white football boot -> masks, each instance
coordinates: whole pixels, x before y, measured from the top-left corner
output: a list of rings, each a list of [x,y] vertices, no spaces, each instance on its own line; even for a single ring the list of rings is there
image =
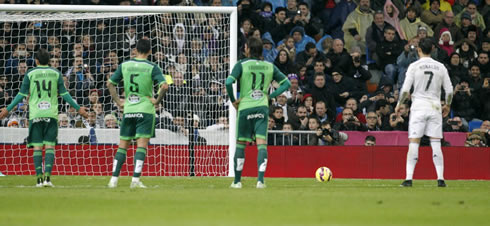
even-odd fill
[[[232,183],[230,186],[230,188],[237,189],[241,189],[242,187],[242,186],[241,182],[237,182],[239,183]]]
[[[263,183],[259,181],[258,180],[256,188],[258,189],[262,189],[266,188],[266,187],[265,183]]]
[[[130,187],[131,189],[138,188],[148,188],[140,181],[136,181],[138,182],[131,182]]]

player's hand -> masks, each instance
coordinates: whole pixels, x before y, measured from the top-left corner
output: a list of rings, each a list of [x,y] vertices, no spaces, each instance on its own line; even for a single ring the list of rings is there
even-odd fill
[[[236,100],[234,103],[233,101],[233,106],[236,107],[234,108],[238,110],[239,102],[240,104],[241,99]]]
[[[0,114],[0,119],[2,119],[8,116],[8,112],[9,113],[7,109],[5,107],[1,109]]]
[[[395,108],[395,113],[399,113],[400,109],[400,107],[398,104]]]
[[[78,112],[83,118],[88,118],[88,114],[85,107],[80,107],[80,110],[79,108]]]
[[[445,112],[446,114],[447,112],[447,116],[450,112],[450,106],[446,104],[447,105],[443,105],[442,108],[443,116]]]
[[[116,104],[121,111],[124,110],[124,103],[118,102]]]
[[[158,106],[158,104],[159,104],[155,98],[151,97],[150,100],[151,101],[153,105]]]

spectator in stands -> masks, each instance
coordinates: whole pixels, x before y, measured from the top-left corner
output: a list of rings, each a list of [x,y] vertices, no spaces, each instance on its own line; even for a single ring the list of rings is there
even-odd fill
[[[57,69],[57,70],[61,71],[61,66],[60,59],[58,58],[50,58],[49,65],[53,68]]]
[[[344,109],[347,108],[349,108],[353,110],[355,116],[358,118],[360,122],[365,124],[366,123],[366,119],[364,115],[360,110],[358,107],[358,104],[356,99],[354,98],[349,98],[346,102]],[[337,114],[335,122],[341,122],[342,120],[342,113],[338,113],[340,114]]]
[[[477,63],[479,66],[481,73],[482,74],[488,77],[490,74],[490,69],[489,56],[489,52],[481,51],[478,54]]]
[[[104,121],[105,113],[104,111],[101,103],[98,103],[91,105],[91,111],[95,112],[96,118],[96,122],[97,128],[104,128]]]
[[[381,43],[384,39],[384,29],[388,26],[392,26],[386,22],[384,18],[384,12],[382,11],[376,11],[374,14],[374,18],[372,24],[367,28],[366,35],[365,39],[366,39],[367,46],[370,56],[374,61],[378,61],[378,54],[377,56],[376,49],[377,43]],[[398,41],[401,38],[397,37]]]
[[[371,74],[367,69],[367,65],[362,64],[361,58],[362,58],[361,52],[360,48],[356,47],[354,47],[351,51],[351,59],[348,67],[346,68],[349,69],[345,72],[345,76],[353,79],[356,84],[356,86],[359,90],[358,91],[363,94],[367,94],[367,89],[366,82],[371,79],[372,75]]]
[[[317,62],[321,62],[325,59],[325,55],[317,50],[315,44],[312,42],[306,43],[305,50],[298,53],[296,57],[296,64],[304,65],[308,68],[309,67],[313,67],[314,63]]]
[[[478,93],[481,88],[483,84],[483,80],[481,72],[480,67],[478,64],[474,64],[470,66],[470,73],[469,86],[469,90],[473,92],[473,94],[474,94]]]
[[[398,57],[396,63],[398,67],[398,88],[401,89],[401,87],[405,79],[405,74],[407,70],[409,65],[417,60],[418,60],[418,55],[417,50],[419,42],[419,39],[415,37],[411,39],[408,43],[404,45],[404,50]]]
[[[343,71],[349,71],[349,63],[351,59],[350,55],[344,47],[343,41],[339,39],[335,39],[333,42],[333,50],[328,53],[326,57],[330,60],[332,67],[334,66],[339,69]]]
[[[481,51],[488,52],[486,53],[490,52],[490,30],[488,27],[486,30],[488,34],[485,35],[482,40]]]
[[[479,98],[481,105],[480,112],[480,116],[479,118],[483,120],[490,120],[490,98],[487,97],[490,97],[490,77],[486,77],[484,80],[482,87],[479,92]],[[490,139],[487,140],[490,141]]]
[[[421,21],[422,21],[428,25],[434,30],[436,26],[442,22],[444,17],[443,13],[440,8],[440,0],[430,0],[430,4],[429,9],[424,10],[421,15]]]
[[[36,36],[30,35],[26,37],[25,40],[26,51],[32,56],[34,55],[34,54],[39,48],[38,40],[37,40]]]
[[[303,145],[309,145],[313,146],[318,145],[318,135],[317,135],[320,130],[321,123],[319,119],[315,117],[309,117],[308,120],[308,129],[309,131],[313,131],[316,133],[312,134],[304,134],[301,136],[301,140],[300,144]]]
[[[473,133],[469,135],[465,143],[465,147],[485,147],[486,145],[486,139],[479,134],[477,133]]]
[[[357,7],[356,3],[352,0],[340,0],[340,2],[336,2],[335,8],[331,11],[336,13],[331,13],[330,17],[326,19],[324,19],[324,30],[332,36],[332,38],[337,39],[343,39],[344,35],[344,32],[342,31],[342,27],[347,18],[351,12],[355,10]]]
[[[399,35],[401,40],[406,40],[405,35],[402,30],[400,24],[400,19],[401,13],[399,9],[395,6],[391,0],[386,0],[384,7],[384,19],[385,21],[396,29],[398,35]]]
[[[465,9],[463,11],[456,15],[455,19],[458,26],[458,22],[462,20],[460,18],[466,17],[465,18],[470,18],[471,24],[472,24],[483,30],[486,28],[485,23],[483,17],[477,10],[477,5],[474,1],[470,1],[467,5]]]
[[[410,107],[406,104],[402,104],[401,103],[399,112],[395,113],[391,113],[389,122],[392,130],[403,131],[408,131],[409,113]]]
[[[342,121],[340,122],[335,123],[333,127],[335,130],[342,131],[367,131],[367,127],[359,121],[359,120],[354,114],[353,110],[349,108],[344,108],[342,112]]]
[[[136,43],[138,39],[137,33],[136,26],[130,25],[126,25],[124,28],[124,33],[120,39],[121,39],[122,43],[121,42],[122,49],[122,53],[124,57],[124,59],[128,59],[129,58],[131,49],[136,47]],[[174,29],[174,37],[175,35],[175,27]]]
[[[11,92],[12,92],[12,90],[8,90],[7,87],[8,81],[5,75],[0,75],[0,106],[4,107],[7,106],[8,103],[10,103],[13,95]]]
[[[345,22],[342,28],[344,34],[345,48],[350,49],[354,46],[359,46],[363,54],[365,54],[366,46],[366,31],[373,21],[373,12],[370,8],[370,0],[359,0],[359,6],[354,11],[350,13]]]
[[[326,78],[324,74],[320,72],[317,72],[314,77],[314,83],[312,89],[309,91],[317,102],[322,101],[325,105],[327,111],[328,108],[328,115],[330,116],[329,121],[332,121],[335,114],[334,108],[335,109],[338,105],[335,101],[334,96],[335,94],[333,93],[327,88],[325,80]]]
[[[346,134],[335,129],[331,127],[330,122],[325,122],[321,123],[321,127],[317,132],[316,134],[319,139],[318,141],[318,145],[327,146],[340,146],[344,145],[344,143],[348,138],[347,134]]]
[[[456,43],[464,38],[463,34],[460,29],[454,22],[454,13],[451,11],[446,11],[442,13],[444,15],[443,19],[441,23],[437,24],[433,31],[434,31],[435,37],[434,35],[435,40],[439,40],[441,32],[440,32],[442,28],[447,28],[451,34],[451,36],[452,40]]]
[[[225,66],[219,56],[218,53],[214,53],[210,55],[209,55],[206,61],[205,62],[205,66],[204,70],[202,74],[201,80],[206,81],[216,80],[221,82],[225,80],[226,76],[226,69],[223,67]]]
[[[5,74],[14,74],[18,73],[17,68],[19,62],[26,62],[28,66],[30,66],[34,64],[33,60],[30,53],[26,51],[26,47],[25,44],[18,44],[15,48],[14,52],[12,54],[5,64]]]
[[[62,113],[63,114],[59,114],[58,118],[59,124],[59,128],[72,128],[72,125],[70,124],[68,116],[66,114]]]
[[[262,37],[263,47],[263,54],[264,60],[265,60],[272,63],[276,58],[278,54],[278,49],[277,49],[275,44],[272,40],[270,33],[266,32]]]
[[[476,47],[473,42],[466,38],[461,41],[455,45],[456,49],[455,52],[459,54],[462,65],[467,69],[469,69],[469,67],[478,56]]]
[[[304,27],[306,35],[310,36],[311,37],[318,37],[320,34],[321,24],[321,20],[317,17],[313,15],[310,11],[309,3],[308,3],[304,1],[298,4],[298,10],[300,13],[295,16],[294,15],[293,22],[295,25]]]
[[[315,104],[314,114],[312,114],[312,116],[318,118],[320,122],[329,121],[329,122],[334,120],[334,114],[330,114],[331,110],[327,107],[325,102],[321,101],[317,101]]]
[[[211,131],[227,131],[229,128],[228,117],[224,116],[220,116],[217,121],[216,124],[211,125],[207,127],[206,126],[206,130]]]
[[[339,70],[334,69],[332,73],[332,77],[334,82],[332,85],[327,86],[330,92],[334,93],[335,100],[337,104],[336,107],[340,106],[344,106],[347,100],[352,97],[358,100],[364,94],[361,89],[362,88],[355,85],[359,84],[353,80],[353,79],[349,77],[343,76],[343,72]]]
[[[274,64],[282,73],[288,75],[286,74],[294,73],[294,67],[293,63],[290,59],[289,55],[289,51],[285,48],[278,50],[278,54],[275,60],[274,59]]]
[[[467,122],[472,120],[476,115],[476,107],[479,106],[478,100],[471,89],[468,80],[462,79],[455,87],[453,100],[453,104],[451,105],[452,111],[453,109],[454,116],[458,116],[462,118]]]
[[[280,107],[283,111],[284,122],[286,122],[292,117],[294,117],[295,113],[294,108],[288,105],[287,103],[288,101],[287,96],[285,92],[283,92],[283,93],[277,96],[276,99],[275,103],[272,105],[275,106]],[[277,123],[276,124],[277,126]]]
[[[308,117],[314,114],[314,103],[315,101],[312,95],[313,94],[308,93],[303,96],[302,103],[305,107],[307,110],[307,115]]]
[[[308,128],[308,121],[307,110],[305,106],[304,105],[300,105],[297,109],[296,112],[295,117],[291,117],[291,119],[287,122],[291,124],[291,125],[294,130],[307,130]]]
[[[454,3],[452,7],[452,10],[456,15],[463,11],[467,4],[468,4],[469,0],[454,0]]]
[[[417,36],[417,32],[419,27],[423,27],[427,28],[427,35],[430,37],[434,36],[433,35],[433,31],[428,25],[421,21],[418,17],[418,13],[416,8],[414,7],[409,7],[407,10],[406,18],[405,18],[400,21],[400,25],[405,35],[407,40],[409,40],[416,36]]]
[[[479,133],[483,138],[484,136],[487,142],[487,146],[490,146],[488,142],[489,140],[490,142],[490,121],[488,120],[484,120],[486,121],[483,121],[480,127],[480,128],[475,129],[471,132],[475,133]]]
[[[396,30],[390,26],[385,28],[384,33],[384,40],[377,45],[376,50],[377,55],[379,59],[378,59],[377,63],[384,72],[384,76],[383,80],[389,82],[393,84],[397,77],[397,72],[398,68],[396,64],[397,59],[403,50],[403,42],[395,40]]]
[[[376,138],[374,136],[370,135],[369,135],[367,136],[366,136],[364,144],[364,146],[375,146],[376,144]]]
[[[116,117],[112,114],[106,114],[104,117],[104,128],[111,129],[117,129],[118,127],[118,125]]]
[[[291,84],[290,88],[285,92],[283,93],[286,95],[287,99],[287,104],[293,108],[294,109],[296,109],[301,103],[301,101],[303,97],[303,90],[299,87],[299,83],[298,78],[296,74],[288,74],[288,78]]]
[[[438,43],[440,48],[442,49],[450,56],[453,51],[454,53],[454,44],[450,31],[446,28],[444,28],[440,30],[440,37]]]
[[[6,87],[13,96],[15,96],[19,90],[22,82],[24,78],[24,76],[28,69],[27,63],[24,61],[20,61],[18,64],[17,68],[17,72],[18,73],[9,75],[10,74],[6,74],[6,76],[11,77],[7,79],[7,82]]]
[[[459,84],[462,78],[468,79],[468,70],[462,65],[460,56],[457,52],[453,52],[450,57],[450,63],[446,65],[451,81],[454,87],[458,82]]]
[[[283,126],[282,130],[287,132],[282,134],[278,134],[278,136],[276,136],[276,140],[275,145],[289,146],[294,145],[299,145],[299,137],[296,135],[292,133],[289,132],[292,131],[293,131],[292,126],[290,123],[285,123]]]
[[[60,33],[57,33],[56,36],[61,37],[60,40],[62,53],[65,52],[67,53],[71,51],[71,47],[72,47],[76,40],[76,36],[77,22],[72,20],[63,20],[61,29]]]
[[[188,97],[191,92],[190,88],[184,80],[181,72],[176,71],[172,76],[173,84],[169,85],[169,88],[166,95],[164,103],[165,109],[171,113],[175,118],[175,114],[180,111],[184,111],[188,109],[188,104],[190,101],[189,97]]]
[[[283,40],[282,43],[278,43],[281,47],[283,43],[284,44],[283,48],[286,48],[289,52],[289,54],[291,62],[293,62],[295,61],[296,53],[297,53],[295,45],[295,40],[292,36],[288,35],[286,35]]]
[[[321,73],[325,74],[326,71],[329,71],[330,71],[330,67],[328,70],[326,70],[326,64],[324,61],[317,61],[313,62],[312,66],[308,67],[307,70],[307,76],[308,84],[310,84],[311,85],[314,81],[314,75],[317,73]],[[329,61],[329,59],[326,60]],[[327,62],[327,63],[331,64],[328,62]],[[310,69],[313,68],[313,70]]]
[[[65,75],[69,78],[70,85],[73,85],[76,91],[76,98],[80,98],[85,96],[88,90],[95,87],[94,79],[91,73],[87,64],[84,64],[82,57],[75,57],[72,63],[72,67],[67,71]]]
[[[367,113],[366,120],[367,121],[366,123],[367,131],[379,131],[381,130],[380,125],[381,127],[381,118],[376,112],[372,111],[371,111]]]
[[[444,121],[443,126],[443,131],[446,132],[468,132],[468,128],[467,126],[463,124],[463,122],[460,117],[456,116],[451,119]]]
[[[287,17],[286,12],[286,8],[282,7],[277,7],[275,10],[275,17],[265,25],[265,30],[270,32],[272,36],[273,42],[278,43],[287,35],[294,25],[292,22],[292,19]]]
[[[278,106],[273,106],[271,109],[271,113],[270,117],[274,120],[274,128],[277,130],[282,130],[283,125],[286,121],[285,120],[284,113],[282,108]]]
[[[297,54],[300,52],[305,50],[306,44],[311,42],[315,44],[315,40],[309,36],[305,34],[304,28],[300,26],[294,26],[289,34],[293,37],[295,49],[295,53]]]
[[[382,131],[389,131],[390,129],[390,125],[389,123],[390,119],[389,117],[391,112],[391,108],[389,103],[384,99],[380,99],[376,101],[375,106],[375,110],[380,119],[379,118],[381,127],[380,125]]]

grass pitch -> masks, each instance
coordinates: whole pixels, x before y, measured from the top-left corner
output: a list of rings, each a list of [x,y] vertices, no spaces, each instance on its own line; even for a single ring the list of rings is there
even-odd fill
[[[416,180],[412,188],[399,188],[400,180],[367,180],[335,179],[328,183],[320,183],[312,179],[266,178],[267,188],[263,190],[255,189],[256,178],[244,178],[243,182],[244,188],[238,190],[230,189],[231,178],[142,177],[142,181],[150,188],[135,190],[129,189],[130,177],[120,177],[118,189],[106,189],[109,177],[65,176],[53,176],[54,188],[34,188],[35,178],[31,176],[9,176],[0,178],[0,225],[12,226],[17,225],[204,225],[489,225],[490,207],[490,181],[447,181],[448,188],[437,188],[435,180]]]

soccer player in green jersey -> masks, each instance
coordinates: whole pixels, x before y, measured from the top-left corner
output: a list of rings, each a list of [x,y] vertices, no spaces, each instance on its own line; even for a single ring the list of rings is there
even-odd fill
[[[126,159],[126,153],[132,139],[137,139],[137,149],[134,158],[134,172],[130,188],[146,188],[140,180],[149,140],[155,133],[155,107],[161,102],[168,87],[161,70],[157,65],[146,60],[151,53],[151,42],[146,39],[142,39],[137,42],[136,48],[137,54],[135,58],[122,63],[108,81],[107,85],[113,99],[119,107],[124,109],[122,122],[120,128],[120,140],[119,147],[115,155],[113,163],[113,175],[107,187],[116,188],[121,168]],[[122,80],[124,84],[125,99],[124,103],[121,102],[115,86]],[[158,96],[157,99],[153,98],[153,81],[157,82],[159,86]]]
[[[241,188],[241,175],[245,159],[244,150],[247,142],[253,141],[253,137],[255,137],[258,150],[258,157],[257,161],[258,167],[258,175],[257,188],[265,188],[264,177],[267,164],[267,134],[269,110],[269,97],[274,98],[289,88],[291,84],[284,74],[273,64],[262,60],[263,45],[261,40],[252,37],[247,40],[244,50],[246,58],[241,60],[235,64],[231,74],[226,81],[226,86],[227,92],[234,107],[238,110],[237,123],[237,140],[236,149],[234,157],[234,165],[235,179],[231,186],[233,188]],[[240,83],[240,98],[235,101],[232,85],[238,79]],[[281,86],[268,96],[267,94],[272,80],[277,81]]]
[[[36,187],[53,187],[51,180],[51,172],[54,164],[55,154],[55,148],[58,132],[58,94],[84,117],[88,116],[85,108],[78,105],[67,91],[64,85],[62,75],[58,70],[48,66],[50,59],[50,53],[45,49],[39,49],[35,55],[35,59],[37,67],[31,69],[26,72],[20,91],[12,102],[7,108],[3,108],[0,113],[0,119],[3,119],[24,97],[28,97],[29,109],[29,118],[28,147],[34,147],[33,159],[37,178]],[[42,168],[43,154],[42,156],[43,146],[45,149],[45,167],[44,178]]]

